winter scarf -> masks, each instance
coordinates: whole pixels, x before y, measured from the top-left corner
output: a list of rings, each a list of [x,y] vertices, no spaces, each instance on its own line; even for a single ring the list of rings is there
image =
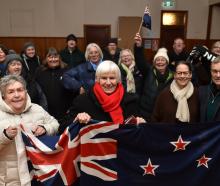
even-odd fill
[[[194,91],[194,88],[192,83],[190,82],[182,89],[179,88],[175,80],[173,80],[170,86],[170,89],[175,99],[177,100],[178,104],[176,114],[176,118],[180,120],[182,122],[189,122],[190,120],[190,116],[188,104],[187,99],[191,97]]]
[[[124,69],[127,75],[126,79],[127,83],[127,92],[130,93],[135,93],[136,91],[135,87],[135,83],[134,78],[132,73],[134,70],[134,64],[132,64],[128,67],[122,63],[121,64],[122,68]]]
[[[105,93],[99,83],[96,82],[93,88],[94,93],[96,97],[101,105],[104,111],[105,112],[109,113],[111,118],[114,123],[118,123],[122,124],[124,122],[123,111],[120,105],[121,102],[124,94],[124,89],[121,83],[119,83],[116,89],[113,93],[109,95]]]

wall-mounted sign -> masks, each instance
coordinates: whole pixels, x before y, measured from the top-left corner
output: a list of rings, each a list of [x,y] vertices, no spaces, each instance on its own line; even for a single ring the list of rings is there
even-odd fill
[[[176,3],[175,0],[163,0],[161,5],[163,9],[174,9],[176,7]]]

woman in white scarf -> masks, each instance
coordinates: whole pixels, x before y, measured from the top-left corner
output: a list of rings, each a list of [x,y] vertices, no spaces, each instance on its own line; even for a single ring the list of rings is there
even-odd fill
[[[127,93],[134,93],[141,94],[142,84],[142,76],[138,69],[136,68],[135,63],[134,56],[131,50],[129,49],[125,49],[120,52],[119,62],[118,63],[121,72],[122,78],[122,82],[125,89]]]
[[[181,122],[186,123],[193,122],[197,122],[199,118],[199,107],[198,92],[191,82],[192,74],[192,69],[191,64],[185,61],[179,61],[176,65],[175,69],[174,78],[170,86],[165,89],[159,96],[156,102],[153,115],[151,120],[158,122],[169,122],[176,123]]]

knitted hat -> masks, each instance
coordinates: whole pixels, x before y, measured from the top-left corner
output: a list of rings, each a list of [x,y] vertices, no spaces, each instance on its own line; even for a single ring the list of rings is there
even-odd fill
[[[168,64],[169,62],[169,58],[167,54],[167,49],[165,48],[159,48],[155,56],[154,55],[154,60],[152,61],[155,61],[157,57],[164,57],[167,61]]]
[[[27,42],[24,44],[23,51],[25,52],[27,48],[31,47],[35,48],[34,44],[31,42]]]
[[[73,41],[77,42],[77,39],[75,35],[73,34],[69,34],[66,38],[67,43],[69,40],[75,40]]]
[[[7,67],[12,61],[17,60],[15,61],[20,61],[22,63],[23,62],[21,57],[17,54],[9,54],[6,56],[5,63]]]
[[[13,54],[9,54],[6,56],[5,63],[5,73],[7,74],[9,64],[13,61],[15,60],[20,62],[23,67],[23,63],[22,59],[18,54],[12,53]]]

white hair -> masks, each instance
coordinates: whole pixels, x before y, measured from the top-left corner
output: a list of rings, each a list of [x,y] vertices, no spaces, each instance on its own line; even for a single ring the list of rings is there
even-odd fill
[[[102,62],[98,65],[96,72],[96,81],[98,81],[100,77],[104,74],[109,73],[115,73],[116,75],[117,82],[121,82],[121,73],[119,68],[117,64],[116,65],[113,61],[107,60]]]

